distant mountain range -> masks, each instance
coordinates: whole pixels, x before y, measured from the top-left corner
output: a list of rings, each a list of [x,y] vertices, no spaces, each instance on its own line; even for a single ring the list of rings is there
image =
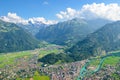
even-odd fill
[[[11,52],[15,51],[28,50],[33,49],[37,47],[38,47],[39,41],[36,39],[31,35],[27,32],[25,31],[21,28],[16,25],[17,24],[5,22],[1,20],[0,21],[0,53],[3,52]]]
[[[37,34],[36,33],[36,38],[40,39],[38,40],[43,40],[48,42],[60,45],[66,45],[66,44],[71,46],[72,45],[78,41],[81,41],[82,40],[89,34],[100,28],[102,26],[106,24],[107,23],[112,22],[107,20],[101,19],[91,20],[87,20],[76,18],[68,21],[61,22],[57,24],[52,25],[45,27],[41,28]]]
[[[28,24],[19,24],[21,23],[17,24],[17,25],[21,27],[32,34],[33,36],[37,34],[41,28],[43,28],[47,26],[49,26],[45,24],[41,22],[42,23],[38,22],[40,23],[33,23],[30,21],[29,20]]]
[[[91,53],[90,54],[94,53],[91,51],[94,51],[93,48],[91,48],[89,49],[90,44],[96,48],[99,44],[100,45],[102,45],[94,35],[100,36],[103,33],[101,32],[106,33],[104,30],[99,33],[97,32],[102,29],[100,28],[107,23],[108,23],[112,22],[107,20],[101,19],[91,20],[87,20],[76,18],[71,20],[70,20],[58,23],[59,24],[49,25],[49,26],[42,23],[38,23],[34,24],[31,22],[30,21],[28,25],[19,24],[15,24],[2,21],[0,21],[0,36],[1,34],[0,41],[1,43],[0,50],[1,48],[0,52],[7,52],[23,50],[32,49],[36,47],[39,41],[34,38],[33,35],[34,35],[41,41],[45,41],[47,42],[56,44],[61,45],[68,45],[69,47],[72,46],[68,51],[70,51],[72,53],[81,53],[82,51],[87,53],[87,54]],[[101,50],[103,47],[99,47],[96,49],[100,50],[99,49]],[[107,47],[104,47],[104,48],[106,52]],[[80,46],[80,52],[78,49]],[[104,39],[106,39],[106,35]],[[90,42],[92,40],[94,41],[92,42]],[[19,25],[20,27],[16,26]],[[101,41],[103,40],[98,39]],[[96,43],[95,43],[92,43],[95,42],[96,40]],[[97,42],[98,45],[96,45],[96,44]],[[110,25],[112,25],[111,23]],[[92,36],[94,37],[91,37]]]

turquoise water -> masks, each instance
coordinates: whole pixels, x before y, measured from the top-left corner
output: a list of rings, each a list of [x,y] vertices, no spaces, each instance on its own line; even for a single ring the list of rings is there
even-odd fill
[[[120,56],[120,53],[114,53],[112,54],[107,55],[103,57],[102,57],[98,66],[94,71],[89,72],[87,69],[87,68],[92,60],[88,60],[88,62],[86,62],[86,63],[82,68],[81,70],[80,68],[80,73],[77,79],[78,80],[83,80],[83,79],[87,73],[88,74],[91,75],[95,73],[100,70],[101,67],[104,61],[107,57],[114,56]]]

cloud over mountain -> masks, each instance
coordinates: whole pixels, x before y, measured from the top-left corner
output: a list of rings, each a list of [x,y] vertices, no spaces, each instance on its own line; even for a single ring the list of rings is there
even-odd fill
[[[60,19],[71,19],[77,17],[88,19],[102,18],[105,19],[116,21],[116,20],[120,20],[120,5],[119,5],[116,3],[107,4],[103,3],[98,4],[94,3],[93,4],[89,4],[83,5],[81,9],[80,10],[76,10],[71,8],[67,8],[66,11],[61,11],[57,14],[55,15]]]
[[[6,15],[8,16],[4,16],[0,17],[0,19],[4,20],[3,21],[16,23],[20,23],[27,24],[27,20],[25,20],[17,15],[16,13],[10,13],[10,12]]]
[[[27,19],[24,19],[16,14],[17,13],[12,13],[10,12],[6,15],[8,16],[1,16],[0,19],[7,22],[20,23],[24,24],[28,24],[29,20],[30,21],[34,24],[36,23],[40,24],[38,23],[43,23],[49,25],[50,24],[54,24],[58,22],[54,20],[47,20],[43,17],[35,17]]]
[[[78,18],[91,19],[95,19],[99,18],[111,20],[113,21],[120,20],[120,5],[119,5],[116,3],[112,3],[108,4],[102,3],[96,4],[98,3],[94,3],[92,4],[86,4],[84,5],[78,10],[71,8],[70,7],[65,10],[67,11],[60,11],[60,12],[56,14],[56,17],[61,20],[67,20],[72,19],[77,17]],[[30,21],[33,23],[43,23],[48,25],[57,23],[57,21],[55,20],[48,20],[43,17],[34,17],[26,19],[23,18],[19,16],[15,13],[12,13],[10,12],[6,15],[8,16],[1,16],[0,19],[4,20],[2,21],[17,23],[28,24],[29,20]]]
[[[66,11],[60,11],[60,13],[56,14],[57,17],[61,19],[65,19],[63,18],[68,19],[70,18],[70,19],[78,16],[79,15],[79,11],[76,10],[71,8],[67,8]]]

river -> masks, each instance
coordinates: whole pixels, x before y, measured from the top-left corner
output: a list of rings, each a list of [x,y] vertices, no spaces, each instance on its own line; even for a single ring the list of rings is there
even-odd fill
[[[87,73],[90,75],[94,74],[95,73],[100,70],[103,63],[106,58],[112,56],[120,56],[120,52],[116,53],[109,54],[105,56],[101,57],[100,63],[99,63],[98,67],[94,70],[90,72],[87,70],[87,68],[92,60],[88,60],[84,66],[80,69],[80,73],[77,79],[78,80],[83,80],[83,79]]]

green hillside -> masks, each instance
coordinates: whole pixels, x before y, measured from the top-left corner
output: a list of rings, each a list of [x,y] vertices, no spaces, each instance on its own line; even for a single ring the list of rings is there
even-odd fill
[[[36,36],[39,40],[44,40],[48,42],[62,45],[69,44],[69,45],[74,44],[71,42],[77,42],[75,41],[83,39],[84,36],[91,32],[89,30],[87,24],[84,20],[81,20],[75,19],[73,20],[67,21],[56,24],[55,25],[51,25],[47,27],[40,29],[39,32]]]
[[[38,38],[40,40],[44,40],[51,43],[62,45],[67,45],[71,46],[77,42],[83,40],[86,36],[102,26],[109,22],[109,21],[101,19],[95,20],[87,20],[76,18],[74,19],[62,22],[60,22],[57,24],[51,25],[40,29],[39,31],[40,32],[36,34],[36,38]]]
[[[93,33],[87,36],[84,40],[80,41],[75,45],[68,50],[68,51],[72,53],[72,55],[71,56],[77,60],[85,59],[91,57],[89,56],[94,56],[103,55],[107,52],[111,51],[120,50],[120,21],[116,22],[108,24],[107,24],[100,29]]]
[[[23,29],[12,23],[5,22],[0,20],[0,53],[5,52],[11,52],[24,50],[28,50],[33,49],[37,47],[38,47],[38,45],[39,41],[34,38],[33,36],[29,35],[29,33],[24,31]]]

